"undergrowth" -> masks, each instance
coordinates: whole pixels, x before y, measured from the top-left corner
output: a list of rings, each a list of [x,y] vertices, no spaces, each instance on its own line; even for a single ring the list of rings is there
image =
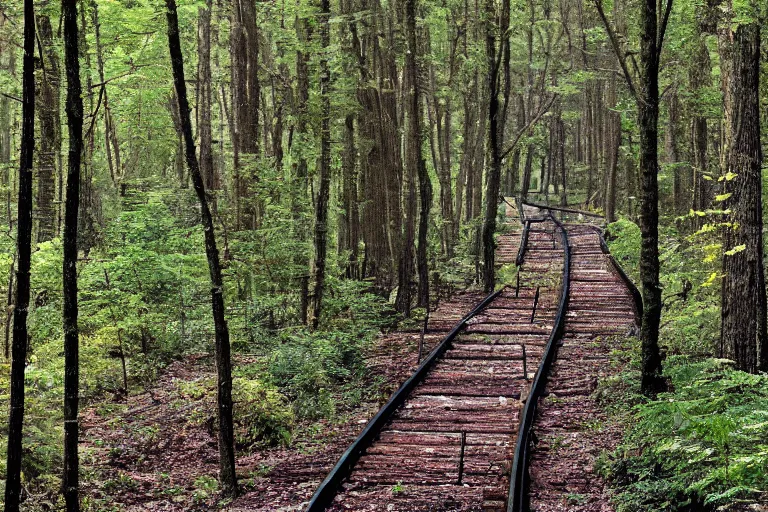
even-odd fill
[[[631,358],[621,374],[603,383],[600,394],[608,398],[603,402],[625,423],[626,433],[621,445],[600,464],[601,472],[613,483],[614,501],[618,512],[668,511],[673,512],[733,510],[735,506],[768,503],[768,375],[752,375],[733,369],[730,361],[716,358],[719,335],[719,284],[715,260],[708,255],[709,247],[700,234],[681,239],[675,229],[667,226],[661,230],[659,239],[664,303],[660,341],[665,357],[663,370],[670,383],[670,390],[649,401],[639,393],[639,352],[637,340],[631,340],[631,348],[620,355]],[[612,253],[633,279],[637,280],[637,256],[639,252],[639,230],[635,224],[623,219],[608,227],[606,234]]]

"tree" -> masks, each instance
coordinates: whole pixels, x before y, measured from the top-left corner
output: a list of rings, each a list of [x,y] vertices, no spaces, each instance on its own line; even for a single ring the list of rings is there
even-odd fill
[[[496,16],[494,0],[486,0],[486,51],[488,71],[488,84],[490,97],[488,114],[489,126],[489,146],[490,164],[486,176],[485,211],[482,229],[482,241],[484,261],[483,272],[483,284],[485,292],[490,293],[495,285],[495,240],[496,222],[503,155],[501,146],[504,136],[506,106],[509,101],[509,93],[505,91],[503,104],[500,102],[501,88],[501,66],[503,61],[507,82],[509,82],[509,36],[508,32],[510,12],[508,2],[504,2],[498,26],[494,22]],[[496,33],[498,33],[499,45],[497,50]]]
[[[40,128],[39,150],[37,154],[37,207],[39,214],[37,237],[38,242],[51,240],[57,233],[57,220],[59,211],[55,204],[57,163],[61,154],[60,87],[60,70],[59,57],[53,41],[53,29],[48,15],[38,15],[37,20],[42,58],[37,91],[36,111]]]
[[[219,427],[218,438],[220,461],[220,478],[224,496],[233,496],[237,494],[232,406],[232,381],[229,331],[225,317],[222,274],[213,221],[203,180],[197,160],[190,116],[190,107],[188,102],[179,34],[177,9],[175,0],[166,0],[168,28],[168,42],[179,112],[185,144],[185,156],[191,179],[201,207],[201,215],[205,238],[205,243],[211,283],[212,309],[215,328],[215,339],[217,374],[217,396]]]
[[[79,512],[79,463],[78,452],[79,358],[78,303],[78,284],[77,269],[78,247],[78,221],[80,186],[80,169],[83,146],[83,105],[81,90],[78,43],[78,18],[76,0],[62,0],[62,11],[64,34],[65,66],[67,79],[67,90],[66,109],[69,133],[69,145],[63,244],[63,316],[65,371],[64,426],[64,467],[63,486],[67,512]]]
[[[257,224],[257,211],[254,200],[250,195],[251,181],[259,151],[259,135],[260,85],[258,79],[259,55],[259,38],[254,0],[233,0],[230,36],[232,112],[232,136],[235,172],[235,194],[237,209],[236,221],[237,229],[254,229]]]
[[[730,85],[732,112],[730,119],[731,142],[728,148],[725,193],[729,195],[724,205],[729,214],[724,236],[723,248],[725,252],[723,267],[721,324],[721,345],[724,349],[724,356],[733,359],[739,369],[752,373],[768,369],[768,334],[766,330],[766,297],[763,255],[762,165],[759,88],[761,27],[756,2],[753,2],[752,22],[738,25],[732,39],[733,75]]]
[[[638,73],[634,79],[628,68],[628,57],[604,12],[601,0],[594,1],[630,90],[637,104],[640,139],[640,156],[641,192],[640,218],[641,240],[640,269],[643,303],[643,314],[640,335],[642,350],[642,391],[647,395],[654,395],[666,387],[662,377],[661,356],[658,342],[662,304],[661,289],[659,279],[660,269],[658,243],[658,171],[659,66],[664,37],[672,6],[673,0],[667,0],[664,13],[657,12],[657,0],[643,0],[640,9],[640,60]]]
[[[13,327],[10,396],[5,498],[5,512],[18,512],[21,492],[21,473],[23,428],[25,393],[24,382],[28,340],[27,321],[30,292],[30,275],[32,220],[32,201],[35,89],[34,76],[35,18],[32,0],[24,0],[24,49],[22,85],[23,89],[22,128],[19,175],[17,235],[16,244],[17,250],[16,291]]]
[[[200,141],[200,168],[207,190],[214,190],[220,188],[218,170],[215,165],[212,147],[212,92],[211,59],[211,24],[212,0],[207,0],[205,6],[198,9],[199,16],[198,39],[198,50],[197,111],[197,123]]]
[[[321,148],[319,176],[319,187],[316,205],[315,229],[314,244],[315,248],[313,306],[312,327],[317,329],[322,309],[322,302],[325,283],[328,223],[328,205],[330,192],[331,166],[331,140],[330,123],[331,109],[329,88],[330,84],[330,72],[328,64],[328,55],[330,44],[330,0],[321,0],[320,21],[320,35],[322,55],[320,61],[321,128],[320,132],[321,140],[320,144]]]

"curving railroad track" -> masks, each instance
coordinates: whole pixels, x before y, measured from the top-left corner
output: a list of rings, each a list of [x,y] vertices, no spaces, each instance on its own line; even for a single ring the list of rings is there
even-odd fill
[[[316,491],[306,512],[331,511],[529,511],[530,495],[538,500],[536,510],[571,510],[547,507],[570,491],[545,477],[562,459],[557,453],[533,447],[531,440],[553,429],[570,427],[548,419],[563,414],[551,405],[562,403],[541,397],[571,392],[574,381],[584,393],[572,395],[578,400],[588,400],[593,376],[605,363],[606,352],[589,359],[587,371],[580,366],[582,339],[625,332],[635,320],[631,293],[600,244],[600,231],[588,224],[562,223],[551,210],[532,205],[506,203],[506,222],[511,231],[498,237],[497,263],[518,262],[518,272],[513,284],[486,297],[454,325],[452,329],[365,428]],[[562,341],[563,362],[555,358]],[[573,381],[569,371],[583,380]],[[531,460],[536,471],[528,471]]]

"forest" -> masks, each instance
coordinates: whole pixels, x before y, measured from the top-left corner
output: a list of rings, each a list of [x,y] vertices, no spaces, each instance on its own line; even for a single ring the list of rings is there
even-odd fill
[[[534,285],[533,310],[558,306],[546,291],[567,288],[568,272],[584,272],[572,223],[592,223],[638,302],[637,325],[583,342],[585,347],[606,343],[605,364],[585,385],[598,417],[574,419],[572,430],[606,441],[583,445],[584,473],[572,489],[567,479],[552,508],[531,505],[526,511],[768,511],[768,310],[766,299],[763,181],[768,177],[768,5],[762,0],[230,0],[0,0],[0,293],[7,306],[0,318],[0,487],[5,511],[302,510],[350,443],[421,364],[442,350],[440,340],[489,293],[521,292],[522,261],[504,257],[508,241],[534,259],[537,224],[522,215],[532,204],[555,221],[549,249],[566,251],[565,278],[556,286],[545,269]],[[412,489],[398,476],[373,508],[349,506],[332,510],[519,510],[502,501],[498,506],[396,505]],[[461,430],[458,482],[471,473],[472,436]],[[568,435],[548,436],[539,431],[532,444],[571,454]],[[563,397],[550,393],[537,398],[541,416]],[[537,358],[523,372],[526,383],[539,367]],[[510,454],[501,469],[508,485]]]

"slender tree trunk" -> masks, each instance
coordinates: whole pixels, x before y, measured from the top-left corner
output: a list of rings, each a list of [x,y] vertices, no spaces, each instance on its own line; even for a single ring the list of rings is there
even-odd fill
[[[398,272],[398,290],[394,307],[406,317],[410,317],[412,304],[412,283],[414,271],[414,253],[413,249],[415,240],[417,208],[416,188],[416,165],[414,160],[419,157],[416,153],[418,145],[411,137],[413,120],[410,118],[412,105],[409,101],[408,118],[407,119],[409,135],[409,141],[406,145],[405,152],[406,167],[404,175],[403,186],[405,193],[405,214],[404,219],[402,252],[399,263]],[[410,87],[410,76],[408,76],[406,86]]]
[[[659,282],[658,220],[658,130],[659,96],[658,82],[660,54],[658,21],[656,0],[644,0],[641,10],[640,61],[641,82],[638,101],[638,118],[640,133],[640,154],[641,191],[640,218],[641,240],[640,269],[643,300],[643,315],[640,336],[642,347],[642,391],[648,395],[652,395],[664,389],[665,385],[662,377],[661,359],[658,341],[662,305],[661,288]]]
[[[502,108],[499,104],[500,81],[499,74],[500,67],[497,62],[496,43],[496,30],[500,35],[500,39],[507,37],[505,27],[496,27],[494,22],[495,16],[495,10],[493,0],[486,0],[487,29],[486,38],[486,50],[488,65],[488,80],[490,100],[489,105],[489,151],[491,160],[486,179],[486,198],[484,219],[482,231],[483,255],[484,259],[483,274],[483,287],[488,294],[495,288],[495,234],[502,161],[500,144],[503,139]]]
[[[610,149],[610,153],[608,157],[605,204],[606,221],[610,223],[615,221],[617,175],[619,155],[619,151],[621,143],[621,114],[612,110],[607,115],[609,125]],[[608,106],[611,110],[615,108],[617,99],[616,86],[616,79],[615,74],[609,78]]]
[[[37,156],[37,207],[39,214],[37,237],[38,242],[51,240],[56,235],[58,210],[55,204],[57,163],[61,148],[60,103],[59,99],[60,77],[59,57],[53,43],[53,31],[48,15],[40,15],[37,19],[40,33],[38,38],[44,56],[42,68],[39,72],[37,106],[37,112],[40,130],[39,150]]]
[[[710,196],[710,182],[704,178],[708,171],[708,160],[707,156],[708,140],[708,121],[703,107],[694,104],[693,109],[694,113],[691,123],[691,139],[693,159],[693,190],[690,207],[697,211],[703,211],[708,207]],[[700,97],[705,93],[704,88],[711,84],[711,65],[708,48],[705,41],[704,33],[698,33],[692,58],[693,62],[689,74],[689,79],[692,93]],[[704,220],[696,215],[694,222],[696,227],[700,227]]]
[[[255,178],[254,170],[259,151],[259,136],[260,86],[258,79],[259,45],[254,0],[234,0],[233,4],[230,37],[231,66],[232,112],[234,129],[232,136],[235,155],[235,196],[238,212],[237,229],[254,229],[257,224],[257,200],[251,196],[251,185]]]
[[[212,289],[212,309],[215,328],[217,375],[218,381],[217,392],[219,424],[218,438],[220,461],[220,477],[222,489],[225,496],[233,496],[237,495],[232,408],[232,385],[230,343],[228,327],[226,322],[223,295],[223,281],[212,216],[208,203],[204,184],[197,160],[191,124],[179,34],[177,10],[175,0],[166,0],[168,25],[168,37],[175,88],[177,93],[181,122],[184,135],[186,160],[196,194],[201,206],[201,214],[205,238],[206,252],[209,267]]]
[[[406,54],[406,70],[408,74],[411,89],[409,97],[410,109],[409,136],[412,154],[410,160],[416,167],[416,172],[419,184],[419,202],[420,206],[418,232],[418,241],[416,253],[417,269],[419,278],[418,289],[418,306],[423,307],[429,307],[429,273],[427,257],[429,214],[431,208],[433,192],[431,183],[422,152],[423,135],[421,126],[423,113],[421,93],[419,81],[419,65],[418,60],[419,50],[416,34],[416,0],[406,0],[405,9],[405,25],[408,50]]]
[[[35,81],[34,75],[35,31],[33,0],[24,0],[24,34],[22,130],[19,173],[17,247],[18,260],[16,278],[17,283],[13,325],[11,376],[10,383],[10,405],[7,454],[5,496],[5,512],[18,512],[20,503],[23,426],[25,394],[24,381],[28,340],[27,321],[30,291],[30,270],[32,223],[32,196],[34,136]]]
[[[320,60],[320,90],[322,115],[321,122],[321,148],[319,178],[319,187],[316,204],[316,211],[314,241],[315,251],[312,328],[317,328],[322,310],[322,304],[325,282],[328,222],[328,206],[330,190],[331,168],[331,161],[330,118],[331,114],[330,95],[330,73],[328,62],[327,52],[330,46],[330,0],[321,0],[320,39],[322,50],[322,56]]]
[[[101,43],[100,26],[97,2],[92,2],[91,5],[96,47],[97,65],[101,89],[100,93],[103,97],[103,103],[105,130],[105,146],[108,166],[113,183],[118,189],[121,195],[125,194],[122,184],[123,178],[122,165],[120,151],[115,123],[111,110],[105,76],[103,52]]]
[[[669,123],[666,132],[666,153],[668,164],[673,165],[673,200],[674,210],[677,214],[681,214],[685,212],[686,201],[684,187],[684,176],[687,171],[685,163],[681,161],[679,147],[680,129],[681,125],[680,120],[680,101],[676,90],[670,90],[668,98],[668,103]]]
[[[5,186],[10,190],[11,180],[10,176],[12,145],[11,129],[14,121],[11,106],[11,99],[7,96],[0,96],[0,168],[0,179]],[[16,46],[13,44],[4,44],[0,43],[0,67],[16,80]],[[0,17],[0,29],[5,29],[7,21],[5,17]]]
[[[303,143],[299,145],[292,189],[294,225],[295,236],[299,242],[308,244],[310,235],[309,228],[302,212],[310,201],[308,197],[308,164],[304,142],[310,137],[309,128],[309,54],[303,49],[310,44],[312,35],[309,23],[297,16],[295,23],[296,35],[300,46],[296,53],[296,79],[297,83],[296,94],[296,137]],[[307,325],[309,314],[309,256],[303,251],[297,251],[294,260],[295,267],[302,270],[299,277],[300,293],[299,318],[302,324]]]
[[[77,0],[62,0],[62,11],[64,34],[65,64],[67,83],[66,111],[69,131],[69,144],[66,201],[65,206],[63,246],[63,319],[65,364],[64,433],[64,469],[63,486],[67,512],[79,512],[79,469],[78,446],[79,425],[78,420],[79,390],[79,352],[77,263],[78,251],[78,220],[80,193],[80,169],[83,144],[83,104],[81,96],[80,68],[79,64]]]
[[[762,162],[760,127],[759,77],[760,73],[760,23],[756,21],[737,27],[733,42],[733,78],[730,82],[733,113],[730,120],[732,138],[727,159],[727,171],[736,176],[725,183],[725,192],[731,194],[723,206],[731,212],[725,234],[723,247],[726,252],[723,263],[721,334],[726,357],[735,360],[738,369],[752,373],[768,368],[768,335],[766,331],[766,296],[763,260],[763,238],[761,166]]]
[[[212,0],[206,0],[206,6],[198,8],[198,62],[197,85],[198,92],[197,107],[198,121],[197,125],[200,142],[200,168],[207,190],[214,190],[220,188],[220,181],[214,162],[212,134],[212,89],[211,58],[211,22]]]

